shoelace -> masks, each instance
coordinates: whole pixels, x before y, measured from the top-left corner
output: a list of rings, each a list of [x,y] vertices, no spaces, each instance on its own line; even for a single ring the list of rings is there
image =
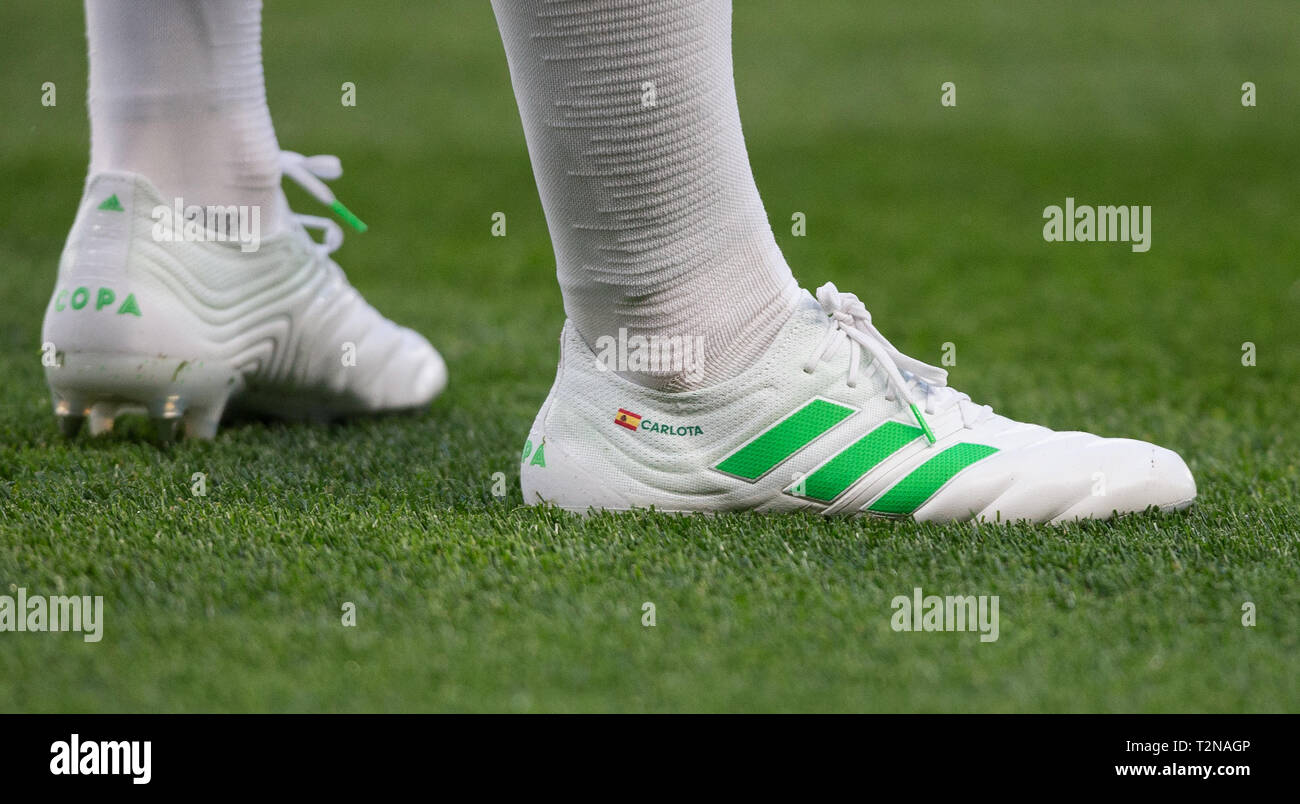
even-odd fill
[[[851,351],[847,384],[855,388],[858,379],[861,350],[866,349],[872,356],[874,365],[883,371],[892,391],[907,404],[929,443],[933,445],[936,439],[921,411],[922,406],[929,415],[970,397],[946,386],[947,372],[903,354],[873,326],[870,312],[855,294],[839,292],[834,283],[827,283],[816,290],[816,298],[832,322],[823,341],[804,366],[805,371],[811,373],[826,354],[843,338],[847,339]]]
[[[280,151],[280,161],[281,174],[288,177],[323,204],[327,206],[359,232],[365,232],[368,227],[339,201],[324,181],[338,179],[342,174],[341,162],[336,156],[330,155],[305,156],[294,151]],[[340,247],[343,241],[343,230],[330,218],[297,213],[293,213],[296,220],[305,227],[321,231],[324,237],[323,247],[326,254],[332,253]]]

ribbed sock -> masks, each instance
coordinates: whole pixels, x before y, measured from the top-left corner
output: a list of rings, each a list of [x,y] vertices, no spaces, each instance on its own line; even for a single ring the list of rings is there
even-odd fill
[[[697,370],[626,371],[624,376],[649,386],[672,390],[707,386],[746,370],[763,353],[796,304],[798,287],[774,239],[751,173],[738,113],[731,56],[731,5],[729,0],[493,0],[532,162],[553,243],[566,313],[593,350],[604,337],[688,338],[704,347]]]
[[[113,170],[136,172],[149,178],[166,198],[182,197],[186,204],[259,206],[263,230],[274,230],[279,209],[280,187],[279,150],[266,101],[261,54],[261,0],[86,0],[90,65],[91,173]]]

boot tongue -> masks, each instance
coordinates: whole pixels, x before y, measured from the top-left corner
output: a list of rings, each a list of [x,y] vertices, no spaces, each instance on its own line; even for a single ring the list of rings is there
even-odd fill
[[[796,301],[795,308],[791,315],[790,323],[796,322],[802,326],[815,328],[824,334],[826,328],[833,324],[820,302],[807,289],[801,289]],[[835,360],[846,354],[849,348],[846,338],[842,338],[821,357],[823,363]],[[871,358],[868,354],[863,360],[864,365]]]
[[[812,312],[824,318],[826,314],[821,305],[809,290],[801,288],[797,298],[797,310]]]

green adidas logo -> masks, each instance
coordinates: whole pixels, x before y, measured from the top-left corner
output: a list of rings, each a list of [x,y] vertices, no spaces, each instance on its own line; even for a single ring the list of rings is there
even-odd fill
[[[714,467],[718,471],[749,482],[757,481],[857,412],[854,408],[818,397],[775,424],[729,455]],[[907,445],[926,435],[922,429],[895,421],[886,421],[815,468],[784,491],[825,503],[831,503],[873,469]],[[997,452],[997,448],[962,442],[939,451],[897,483],[867,509],[872,512],[893,515],[910,515],[962,469]]]
[[[98,205],[97,209],[101,210],[123,212],[125,211],[116,194],[112,194],[100,204]]]

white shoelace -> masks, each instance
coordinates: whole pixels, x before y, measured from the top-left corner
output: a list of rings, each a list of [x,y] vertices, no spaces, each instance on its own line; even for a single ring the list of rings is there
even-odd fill
[[[899,397],[908,405],[930,444],[935,444],[935,438],[921,411],[932,415],[970,397],[947,386],[947,371],[904,355],[873,326],[870,312],[855,294],[839,292],[834,283],[827,283],[816,290],[816,298],[831,320],[826,336],[804,366],[805,371],[811,373],[822,359],[843,339],[847,339],[850,351],[847,383],[851,388],[857,385],[862,348],[871,354],[874,366],[883,371],[892,392],[887,399]]]
[[[282,174],[292,180],[319,201],[331,209],[361,233],[369,228],[340,202],[324,181],[338,179],[342,174],[341,162],[336,156],[330,155],[305,156],[294,151],[280,151],[280,166]],[[292,213],[301,226],[323,232],[324,241],[320,245],[328,255],[340,247],[343,241],[342,228],[330,218],[296,213]]]

